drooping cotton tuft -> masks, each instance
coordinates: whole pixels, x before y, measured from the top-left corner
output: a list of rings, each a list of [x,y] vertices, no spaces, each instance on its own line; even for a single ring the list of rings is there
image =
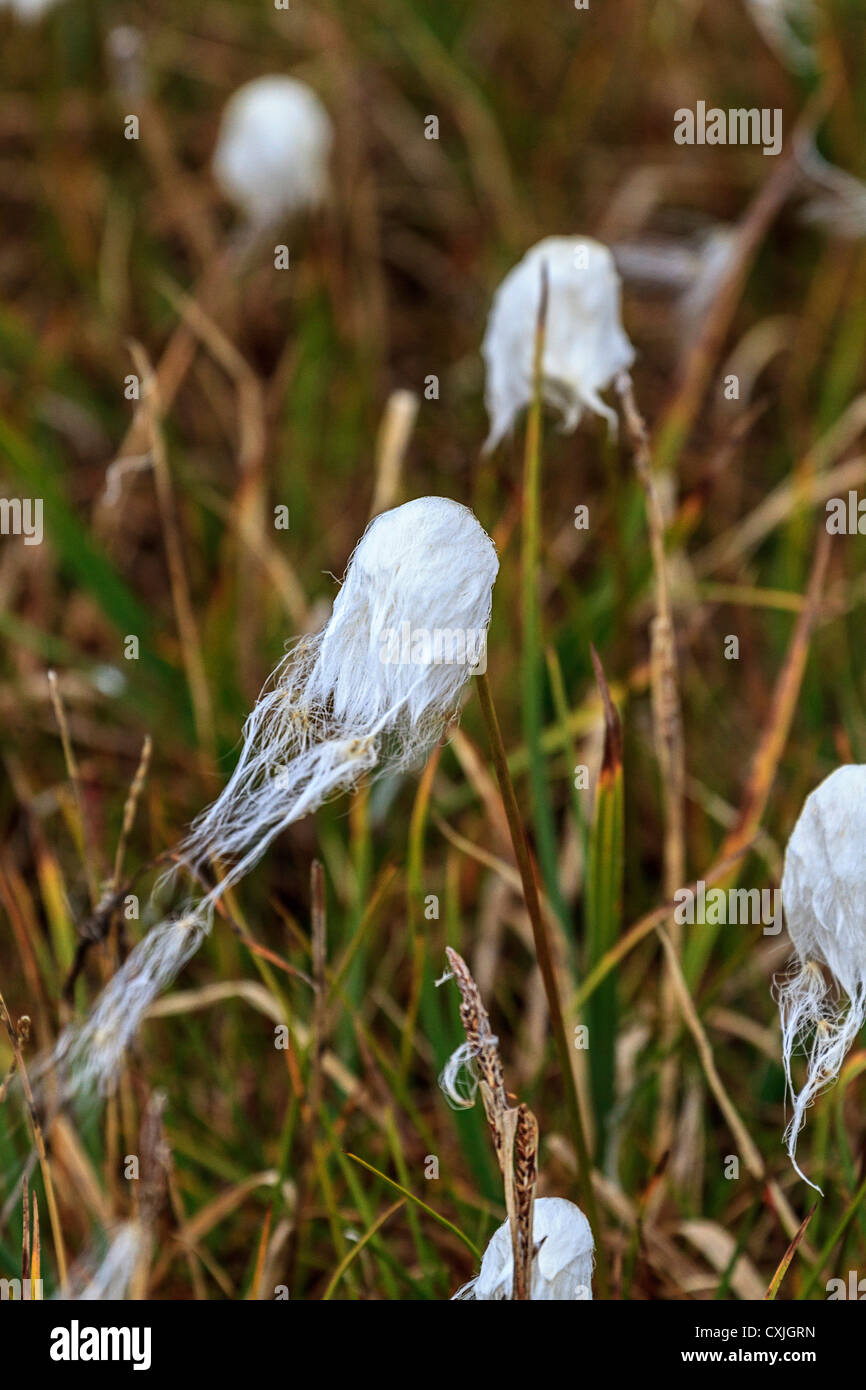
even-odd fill
[[[493,584],[499,567],[494,545],[469,509],[446,498],[426,497],[405,504],[374,518],[354,551],[328,623],[317,636],[302,639],[276,671],[245,725],[242,756],[220,799],[195,823],[184,850],[188,859],[236,861],[222,887],[247,873],[277,832],[374,767],[408,767],[424,757],[458,711],[460,697],[470,675],[484,666]]]
[[[482,348],[486,369],[486,404],[491,426],[485,449],[493,449],[511,429],[519,412],[532,401],[535,334],[542,289],[542,268],[546,265],[549,289],[542,368],[543,400],[561,413],[564,430],[575,430],[586,408],[604,417],[612,428],[616,428],[616,414],[599,397],[617,375],[632,364],[635,354],[622,326],[620,316],[620,280],[609,248],[589,238],[550,236],[533,247],[503,281],[494,297]]]
[[[250,225],[267,228],[284,218],[317,206],[324,200],[329,186],[328,163],[333,141],[333,129],[329,115],[316,93],[304,83],[286,76],[264,76],[243,85],[229,100],[222,118],[213,160],[214,175],[224,193],[242,209]]]
[[[820,1092],[835,1079],[866,1018],[866,766],[850,764],[837,769],[809,795],[787,845],[782,883],[782,894],[788,930],[797,955],[793,970],[778,986],[786,1077],[795,1104],[786,1135],[788,1151],[796,1170],[796,1147],[806,1110]],[[807,1077],[798,1093],[792,1078],[792,1057],[801,1048],[807,1055]]]
[[[168,986],[208,933],[216,901],[255,866],[275,836],[341,791],[352,789],[366,773],[407,767],[422,760],[458,713],[460,698],[470,676],[485,665],[487,631],[498,561],[493,543],[469,509],[442,497],[426,497],[404,504],[373,519],[353,553],[329,621],[318,634],[300,639],[275,671],[245,724],[243,748],[232,776],[217,801],[198,818],[180,849],[180,859],[197,876],[218,861],[223,878],[178,920],[162,922],[144,937],[96,1002],[87,1020],[64,1029],[51,1060],[59,1072],[62,1095],[92,1086],[107,1089],[150,1003]]]
[[[532,1263],[531,1301],[587,1301],[592,1299],[592,1280],[594,1240],[589,1222],[579,1207],[563,1198],[541,1198],[535,1200],[533,1212],[533,1240],[535,1251]],[[511,1228],[507,1220],[494,1234],[485,1251],[478,1276],[453,1296],[459,1300],[498,1301],[511,1299],[513,1278],[513,1258]]]

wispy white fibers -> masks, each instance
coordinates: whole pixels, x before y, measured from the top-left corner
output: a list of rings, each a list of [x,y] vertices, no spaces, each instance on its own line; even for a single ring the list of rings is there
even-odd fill
[[[129,1285],[148,1242],[148,1237],[142,1222],[128,1221],[116,1228],[105,1251],[95,1268],[96,1261],[91,1255],[71,1273],[68,1289],[61,1291],[59,1297],[65,1300],[82,1301],[117,1301],[125,1299]]]
[[[464,1041],[450,1055],[439,1077],[439,1085],[448,1103],[455,1109],[471,1108],[474,1104],[479,1082],[475,1060],[487,1048],[497,1049],[499,1039],[485,1026],[482,1037],[474,1042]]]
[[[352,555],[329,621],[317,635],[300,639],[273,674],[246,723],[241,757],[220,798],[198,818],[180,849],[180,861],[197,876],[216,860],[223,870],[222,880],[177,920],[163,922],[145,936],[98,999],[89,1018],[63,1032],[52,1060],[59,1065],[62,1094],[95,1084],[104,1089],[111,1083],[124,1051],[151,1003],[195,952],[209,930],[215,902],[256,864],[276,835],[340,791],[352,788],[367,772],[406,767],[423,759],[457,713],[465,683],[483,659],[498,561],[493,544],[469,508],[445,498],[427,496],[375,517]]]
[[[800,220],[820,227],[835,237],[845,240],[856,240],[866,235],[866,185],[862,181],[824,159],[811,139],[802,140],[798,149],[798,158],[804,174],[808,196],[800,211]]]
[[[546,265],[549,291],[542,370],[542,388],[545,401],[561,413],[564,431],[575,430],[586,408],[605,418],[614,429],[617,415],[599,397],[619,373],[631,366],[635,354],[620,321],[620,280],[609,249],[596,241],[579,237],[548,237],[533,247],[503,281],[494,297],[482,348],[486,369],[486,403],[491,427],[485,448],[493,449],[511,429],[518,414],[532,398],[535,333],[542,288],[542,268]]]
[[[168,987],[186,963],[198,950],[210,927],[208,910],[196,907],[178,919],[159,923],[144,936],[99,996],[84,1022],[69,1024],[61,1033],[45,1072],[57,1078],[61,1100],[96,1087],[102,1090],[108,1088],[115,1077],[124,1053],[152,1002]]]
[[[613,245],[611,249],[618,270],[624,282],[672,292],[677,296],[676,313],[684,349],[697,334],[736,252],[738,235],[736,227],[716,224],[688,237],[647,238]]]
[[[260,77],[242,86],[230,99],[224,111],[213,157],[213,174],[226,195],[242,209],[250,225],[266,228],[284,218],[317,206],[324,200],[329,186],[328,163],[333,141],[331,119],[315,92],[301,81],[280,75]]]
[[[532,1260],[531,1301],[588,1301],[592,1299],[592,1283],[594,1240],[589,1222],[579,1207],[563,1198],[539,1198],[533,1204],[533,1239],[535,1253]],[[453,1296],[458,1300],[498,1301],[511,1299],[513,1278],[513,1257],[511,1228],[507,1220],[494,1234],[484,1254],[479,1274]]]
[[[850,764],[837,769],[809,795],[787,845],[782,883],[782,895],[789,934],[797,954],[793,970],[778,986],[785,1072],[794,1103],[793,1115],[786,1131],[787,1149],[797,1172],[804,1176],[796,1162],[796,1147],[806,1110],[821,1090],[835,1079],[866,1018],[866,766]],[[807,1057],[807,1078],[798,1093],[792,1079],[792,1057],[800,1049]]]
[[[815,57],[810,44],[803,39],[798,31],[804,24],[808,30],[814,25],[816,13],[813,0],[746,0],[747,7],[766,42],[783,64],[795,71],[809,71],[815,66]]]

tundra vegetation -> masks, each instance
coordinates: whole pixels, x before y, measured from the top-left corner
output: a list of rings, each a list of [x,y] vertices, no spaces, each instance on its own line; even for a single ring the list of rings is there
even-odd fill
[[[827,928],[839,868],[831,841],[821,846],[822,923],[814,922],[808,815],[789,872],[803,901],[797,952],[775,911],[786,847],[810,793],[841,765],[866,763],[862,501],[866,498],[866,17],[858,0],[626,3],[496,0],[160,0],[119,10],[112,0],[0,3],[0,761],[0,1278],[3,1289],[88,1298],[446,1300],[469,1284],[476,1294],[635,1300],[863,1297],[866,1255],[862,898],[844,899],[853,957],[837,960]],[[353,550],[373,516],[433,496],[470,508],[499,557],[491,613],[398,611],[365,650],[348,640],[312,706],[280,707],[279,671],[306,686]],[[344,718],[370,668],[383,689],[409,691],[431,669],[450,697],[394,729]],[[355,762],[330,766],[327,796],[305,800],[297,759],[338,725]],[[285,99],[309,119],[290,187],[291,151],[272,124]],[[477,1104],[452,1104],[437,1082],[455,1055]],[[242,737],[281,720],[281,764]],[[487,1032],[467,1030],[467,979],[484,1006]],[[532,1269],[533,1200],[551,1246]],[[856,882],[860,859],[847,845],[838,882]],[[273,134],[261,169],[244,151]],[[841,836],[859,821],[822,816]]]

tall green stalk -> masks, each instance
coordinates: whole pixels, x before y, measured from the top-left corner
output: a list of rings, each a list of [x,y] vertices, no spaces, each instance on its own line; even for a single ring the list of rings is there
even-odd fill
[[[545,761],[542,745],[543,718],[544,665],[539,594],[540,546],[540,477],[541,467],[543,358],[548,298],[548,277],[546,265],[542,270],[541,293],[535,333],[533,360],[533,388],[525,435],[521,570],[522,651],[521,656],[521,688],[524,736],[527,746],[534,829],[539,862],[547,894],[563,926],[568,930],[569,918],[559,885],[554,820],[548,792]]]

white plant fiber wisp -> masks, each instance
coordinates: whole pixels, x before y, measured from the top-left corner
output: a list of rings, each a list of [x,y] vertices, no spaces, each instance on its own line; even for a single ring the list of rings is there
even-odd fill
[[[782,882],[782,896],[788,931],[797,956],[789,976],[778,983],[785,1073],[795,1105],[786,1133],[788,1152],[798,1173],[805,1178],[796,1162],[796,1145],[808,1106],[838,1075],[847,1054],[866,1020],[866,766],[850,764],[836,769],[808,797],[787,845]],[[792,1056],[802,1048],[807,1058],[807,1078],[798,1093],[792,1078]]]
[[[445,497],[424,497],[384,513],[371,522],[352,555],[329,621],[318,634],[300,639],[273,674],[245,724],[243,748],[231,778],[217,801],[196,820],[180,849],[180,860],[198,877],[208,863],[219,862],[223,875],[215,887],[192,903],[178,920],[161,922],[144,937],[97,1000],[88,1020],[65,1029],[53,1055],[66,1091],[96,1085],[105,1090],[148,1007],[196,951],[210,928],[214,906],[259,860],[275,836],[338,792],[352,788],[366,773],[406,767],[422,760],[458,713],[462,691],[484,652],[498,561],[493,543],[469,509]]]
[[[547,266],[548,296],[542,367],[543,400],[562,414],[562,428],[568,433],[576,428],[586,408],[605,418],[612,429],[616,429],[616,414],[599,396],[634,361],[634,352],[620,320],[620,279],[610,250],[599,242],[582,237],[549,237],[536,244],[505,278],[494,296],[482,348],[486,371],[485,399],[491,427],[484,449],[492,450],[511,429],[518,414],[532,399],[535,338],[542,288],[542,270]]]

